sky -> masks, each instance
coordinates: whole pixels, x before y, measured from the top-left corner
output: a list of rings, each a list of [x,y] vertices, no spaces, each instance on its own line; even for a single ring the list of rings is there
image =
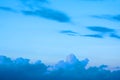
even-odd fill
[[[119,50],[120,44],[120,10],[119,3],[120,5],[120,0],[1,0],[0,3],[0,55],[4,55],[13,58],[21,57],[26,58],[28,58],[34,61],[35,60],[41,59],[42,61],[46,63],[53,64],[60,60],[65,58],[67,55],[72,53],[74,54],[80,59],[88,58],[90,61],[88,65],[98,65],[105,64],[111,66],[120,66],[120,48]]]

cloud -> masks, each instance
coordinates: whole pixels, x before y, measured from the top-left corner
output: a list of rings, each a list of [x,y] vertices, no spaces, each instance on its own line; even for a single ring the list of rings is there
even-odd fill
[[[118,39],[120,39],[120,35],[118,35],[114,33],[110,34],[110,37]]]
[[[43,8],[41,9],[33,11],[35,10],[31,11],[28,11],[24,10],[21,12],[25,15],[34,16],[45,18],[51,20],[55,20],[55,21],[67,23],[71,21],[70,17],[65,14],[62,12],[48,8]]]
[[[36,16],[34,17],[44,18],[50,20],[52,20],[63,23],[67,23],[71,22],[71,19],[68,15],[61,11],[46,7],[44,7],[46,6],[42,4],[47,3],[49,2],[46,0],[20,0],[20,2],[18,6],[21,7],[19,9],[7,7],[6,6],[2,7],[1,5],[0,10],[2,10],[12,12],[18,11],[19,12],[23,14],[23,15]]]
[[[0,6],[0,10],[11,12],[14,12],[17,11],[12,8],[3,6]]]
[[[103,35],[99,34],[89,34],[85,35],[81,35],[85,37],[90,37],[99,38],[103,38]]]
[[[89,61],[88,59],[80,60],[73,54],[71,54],[67,56],[66,60],[62,60],[57,63],[54,65],[50,65],[48,66],[41,62],[42,61],[37,61],[34,63],[30,63],[30,61],[31,60],[22,58],[12,59],[11,58],[4,56],[0,56],[0,80],[51,80],[67,80],[65,79],[72,80],[120,80],[120,75],[119,77],[120,71],[120,70],[116,70],[111,72],[111,71],[106,69],[107,67],[107,65],[102,65],[98,67],[94,66],[87,68],[86,67]]]
[[[100,19],[105,19],[113,21],[120,21],[120,15],[119,14],[117,15],[96,15],[92,16],[92,17]]]
[[[61,31],[60,32],[60,33],[65,34],[71,36],[79,36],[79,33],[75,32],[71,30],[63,30]]]
[[[24,5],[24,9],[20,11],[25,15],[40,17],[47,19],[56,21],[61,22],[67,23],[72,21],[71,20],[69,16],[63,12],[58,10],[50,9],[52,8],[44,7],[46,6],[42,4],[44,3],[48,3],[48,1],[46,0],[21,0],[22,5]]]
[[[115,30],[110,28],[103,27],[99,26],[90,26],[86,28],[92,31],[103,33],[111,33],[115,32]]]
[[[23,8],[34,9],[38,9],[42,7],[43,5],[48,3],[48,1],[46,0],[20,0],[21,5],[25,7]]]

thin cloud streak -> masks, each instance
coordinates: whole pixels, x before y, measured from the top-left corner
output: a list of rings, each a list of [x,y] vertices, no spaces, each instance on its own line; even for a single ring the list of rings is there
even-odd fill
[[[92,31],[103,33],[111,33],[115,32],[115,30],[110,28],[103,27],[99,26],[89,26],[86,28]]]
[[[120,15],[119,14],[117,15],[93,15],[92,17],[100,19],[104,19],[112,21],[118,21],[116,22],[120,21]]]
[[[63,30],[61,31],[60,32],[60,33],[65,34],[71,36],[79,36],[80,34],[74,31],[70,30]]]
[[[11,12],[16,12],[16,10],[10,7],[2,6],[0,6],[0,10]]]
[[[97,34],[86,34],[88,35],[83,35],[81,36],[88,37],[99,38],[104,38],[103,35]]]

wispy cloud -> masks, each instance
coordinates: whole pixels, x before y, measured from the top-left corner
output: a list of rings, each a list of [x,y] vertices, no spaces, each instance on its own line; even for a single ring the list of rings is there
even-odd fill
[[[0,56],[0,80],[51,80],[67,80],[65,79],[72,80],[120,80],[120,75],[119,77],[120,71],[120,70],[112,71],[112,72],[109,70],[105,70],[109,67],[107,65],[103,65],[99,66],[98,67],[94,66],[87,68],[85,67],[88,65],[89,61],[88,59],[80,60],[73,54],[71,54],[67,56],[66,60],[62,60],[57,63],[54,65],[50,65],[48,66],[41,62],[42,61],[37,61],[34,63],[30,63],[30,59],[19,58],[15,59],[14,60],[8,57],[4,56]]]
[[[24,8],[34,9],[38,9],[42,7],[44,6],[42,5],[49,3],[49,1],[47,0],[20,0],[21,5],[25,7]]]
[[[71,36],[79,36],[79,33],[76,32],[71,30],[63,30],[61,31],[60,32],[60,33],[65,34]]]
[[[95,15],[91,17],[102,19],[105,19],[113,21],[120,21],[120,15]]]
[[[120,39],[120,35],[115,34],[117,33],[114,33],[110,34],[110,37],[118,39]]]
[[[71,21],[70,17],[65,14],[62,12],[48,8],[43,8],[39,10],[27,11],[23,10],[22,12],[24,15],[35,16],[45,18],[50,20],[54,20],[60,22],[65,22],[66,23]]]
[[[12,12],[17,11],[23,14],[24,15],[35,16],[40,18],[44,18],[50,20],[52,20],[63,23],[67,23],[71,22],[71,20],[70,16],[69,16],[63,12],[61,11],[46,7],[45,5],[43,6],[44,3],[48,3],[48,1],[46,0],[20,0],[19,7],[21,6],[22,6],[21,10],[20,7],[19,10],[16,10],[16,8],[12,8],[4,6],[3,8],[1,5],[0,10],[2,10]]]
[[[81,35],[85,37],[89,37],[100,38],[104,38],[104,36],[100,34],[89,34],[85,35]]]
[[[11,12],[16,12],[16,10],[12,8],[4,6],[0,6],[0,10]]]
[[[89,26],[86,28],[92,31],[103,33],[111,33],[115,32],[115,30],[110,28],[103,27],[99,26]]]

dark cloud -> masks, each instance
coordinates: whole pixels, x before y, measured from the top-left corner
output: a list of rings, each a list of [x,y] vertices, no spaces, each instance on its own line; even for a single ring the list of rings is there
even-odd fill
[[[114,33],[110,34],[110,37],[118,39],[120,39],[120,35],[118,35]]]
[[[95,15],[91,17],[102,19],[105,19],[113,21],[120,21],[120,15]]]
[[[89,30],[98,32],[103,33],[111,33],[115,32],[115,30],[110,28],[103,27],[99,26],[90,26],[86,28],[89,29]]]
[[[99,34],[89,34],[85,35],[81,35],[85,37],[90,37],[99,38],[103,38],[103,35]]]
[[[45,64],[40,61],[36,61],[35,63],[30,63],[30,60],[28,59],[20,58],[14,59],[14,60],[8,57],[4,56],[0,56],[0,80],[51,80],[67,80],[65,79],[72,80],[120,80],[120,75],[119,77],[120,71],[120,70],[116,70],[111,72],[110,70],[107,70],[107,65],[102,65],[98,67],[95,66],[87,68],[86,67],[89,61],[90,60],[86,59],[80,61],[74,54],[69,54],[71,55],[67,56],[66,60],[59,61],[57,64],[53,65],[46,66]]]
[[[12,12],[13,12],[17,11],[12,8],[3,6],[0,6],[0,10]]]
[[[47,8],[41,8],[43,9],[32,11],[27,11],[23,10],[22,12],[24,15],[35,16],[45,18],[50,20],[54,20],[60,22],[65,22],[66,23],[71,21],[69,16],[68,16],[62,12],[55,10]]]
[[[60,33],[72,36],[79,36],[79,33],[75,32],[71,30],[64,30],[60,31]]]

